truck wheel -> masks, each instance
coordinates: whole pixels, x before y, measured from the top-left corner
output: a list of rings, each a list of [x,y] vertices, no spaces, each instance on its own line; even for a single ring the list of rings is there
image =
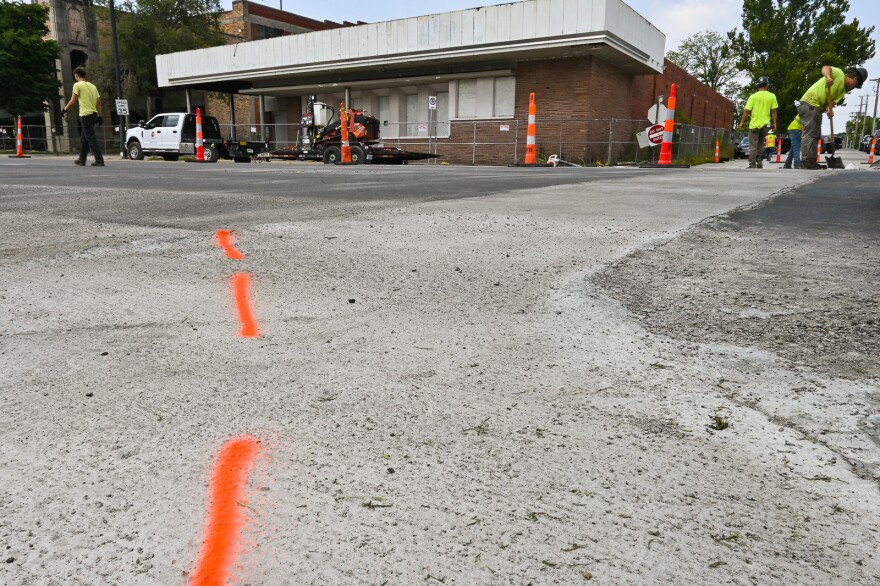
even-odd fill
[[[128,155],[131,160],[144,160],[144,152],[140,143],[136,140],[133,141],[128,144]]]
[[[362,164],[366,163],[366,152],[362,146],[358,145],[351,145],[351,158],[353,164]]]
[[[170,162],[174,162],[179,160],[179,155],[177,154],[164,154],[166,155],[162,155],[163,159],[166,161]]]
[[[326,148],[323,152],[323,160],[324,164],[334,164],[341,160],[340,148],[333,146]]]
[[[204,157],[206,162],[216,163],[219,160],[220,156],[219,150],[215,147],[211,145],[204,145]]]

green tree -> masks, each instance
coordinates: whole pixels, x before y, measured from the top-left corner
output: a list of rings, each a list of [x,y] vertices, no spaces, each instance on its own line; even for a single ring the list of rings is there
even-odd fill
[[[865,62],[875,55],[875,41],[870,39],[875,27],[861,28],[858,19],[847,22],[846,15],[850,8],[848,0],[743,0],[743,30],[736,29],[727,34],[732,48],[738,58],[738,65],[753,81],[761,76],[770,77],[771,89],[777,96],[779,104],[779,125],[786,125],[795,115],[794,101],[800,99],[809,86],[820,78],[822,65],[831,65],[845,69]],[[749,89],[754,92],[754,84]]]
[[[156,55],[203,48],[225,44],[225,37],[219,29],[219,16],[222,10],[219,0],[126,0],[117,4],[117,30],[121,70],[126,95],[138,94],[143,95],[161,96],[163,91],[158,88],[155,59]],[[108,26],[101,39],[101,57],[98,64],[97,78],[103,87],[109,88],[114,87],[112,46]],[[100,5],[109,6],[108,0],[99,0]]]
[[[0,86],[0,107],[13,115],[48,109],[48,101],[59,98],[58,89],[60,85],[56,76],[56,62],[61,52],[60,44],[43,38],[49,32],[47,26],[48,10],[40,5],[17,2],[0,3],[0,79],[4,80]]]
[[[727,38],[716,32],[707,30],[693,35],[682,41],[677,50],[668,52],[666,56],[669,60],[678,65],[707,85],[732,100],[738,97],[741,87],[735,80],[741,73],[737,63],[738,59],[732,50],[730,42]]]

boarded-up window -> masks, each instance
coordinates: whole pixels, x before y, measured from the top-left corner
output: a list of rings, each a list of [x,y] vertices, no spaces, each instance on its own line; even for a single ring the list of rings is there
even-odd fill
[[[458,87],[458,109],[457,118],[472,118],[476,117],[476,99],[477,81],[473,79],[459,80]]]
[[[512,116],[514,113],[515,77],[511,76],[509,77],[499,77],[495,79],[494,104],[494,116],[498,117],[503,116]]]
[[[419,122],[424,122],[424,116],[420,116],[419,107],[419,96],[416,94],[406,95],[406,113],[407,129],[406,136],[419,136]]]
[[[437,103],[435,132],[436,136],[449,136],[450,132],[450,126],[449,121],[450,117],[449,106],[449,92],[439,92],[437,95]]]

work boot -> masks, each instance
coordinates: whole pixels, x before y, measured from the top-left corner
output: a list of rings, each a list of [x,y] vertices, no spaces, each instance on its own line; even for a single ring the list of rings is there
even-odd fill
[[[824,168],[821,166],[815,161],[810,160],[806,160],[801,162],[801,169],[808,170],[820,170]]]
[[[750,162],[748,166],[749,169],[753,169],[756,168],[756,164],[754,162]]]
[[[96,161],[91,164],[92,167],[101,167],[105,166],[104,162],[102,161]]]
[[[789,165],[784,165],[780,168],[783,169],[791,169],[793,168]]]
[[[763,168],[763,165],[761,161],[760,161],[756,163],[756,168],[761,169]]]
[[[78,166],[85,166],[85,162],[81,160],[78,159],[74,161],[74,164]]]

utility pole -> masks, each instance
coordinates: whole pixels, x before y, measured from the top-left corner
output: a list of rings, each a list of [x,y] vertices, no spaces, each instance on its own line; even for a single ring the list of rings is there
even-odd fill
[[[118,46],[114,0],[110,0],[109,4],[111,29],[114,59],[115,79],[117,100],[123,99],[122,93]],[[125,136],[127,121],[127,117],[117,116],[119,125],[120,153],[120,158],[127,158],[127,151],[125,145]]]
[[[866,112],[867,108],[867,103],[865,100],[866,96],[859,96],[860,102],[858,110],[858,114],[861,118],[856,120],[857,139],[860,144],[863,136],[864,136],[865,116],[863,113],[863,105]]]
[[[846,140],[846,144],[845,148],[853,148],[853,144],[855,131],[855,123],[857,119],[857,115],[854,111],[849,113],[850,119],[846,126],[847,130]]]
[[[875,83],[875,101],[873,113],[872,130],[871,134],[873,135],[876,131],[877,127],[877,118],[878,102],[878,98],[880,98],[880,78],[876,78],[871,80]]]

